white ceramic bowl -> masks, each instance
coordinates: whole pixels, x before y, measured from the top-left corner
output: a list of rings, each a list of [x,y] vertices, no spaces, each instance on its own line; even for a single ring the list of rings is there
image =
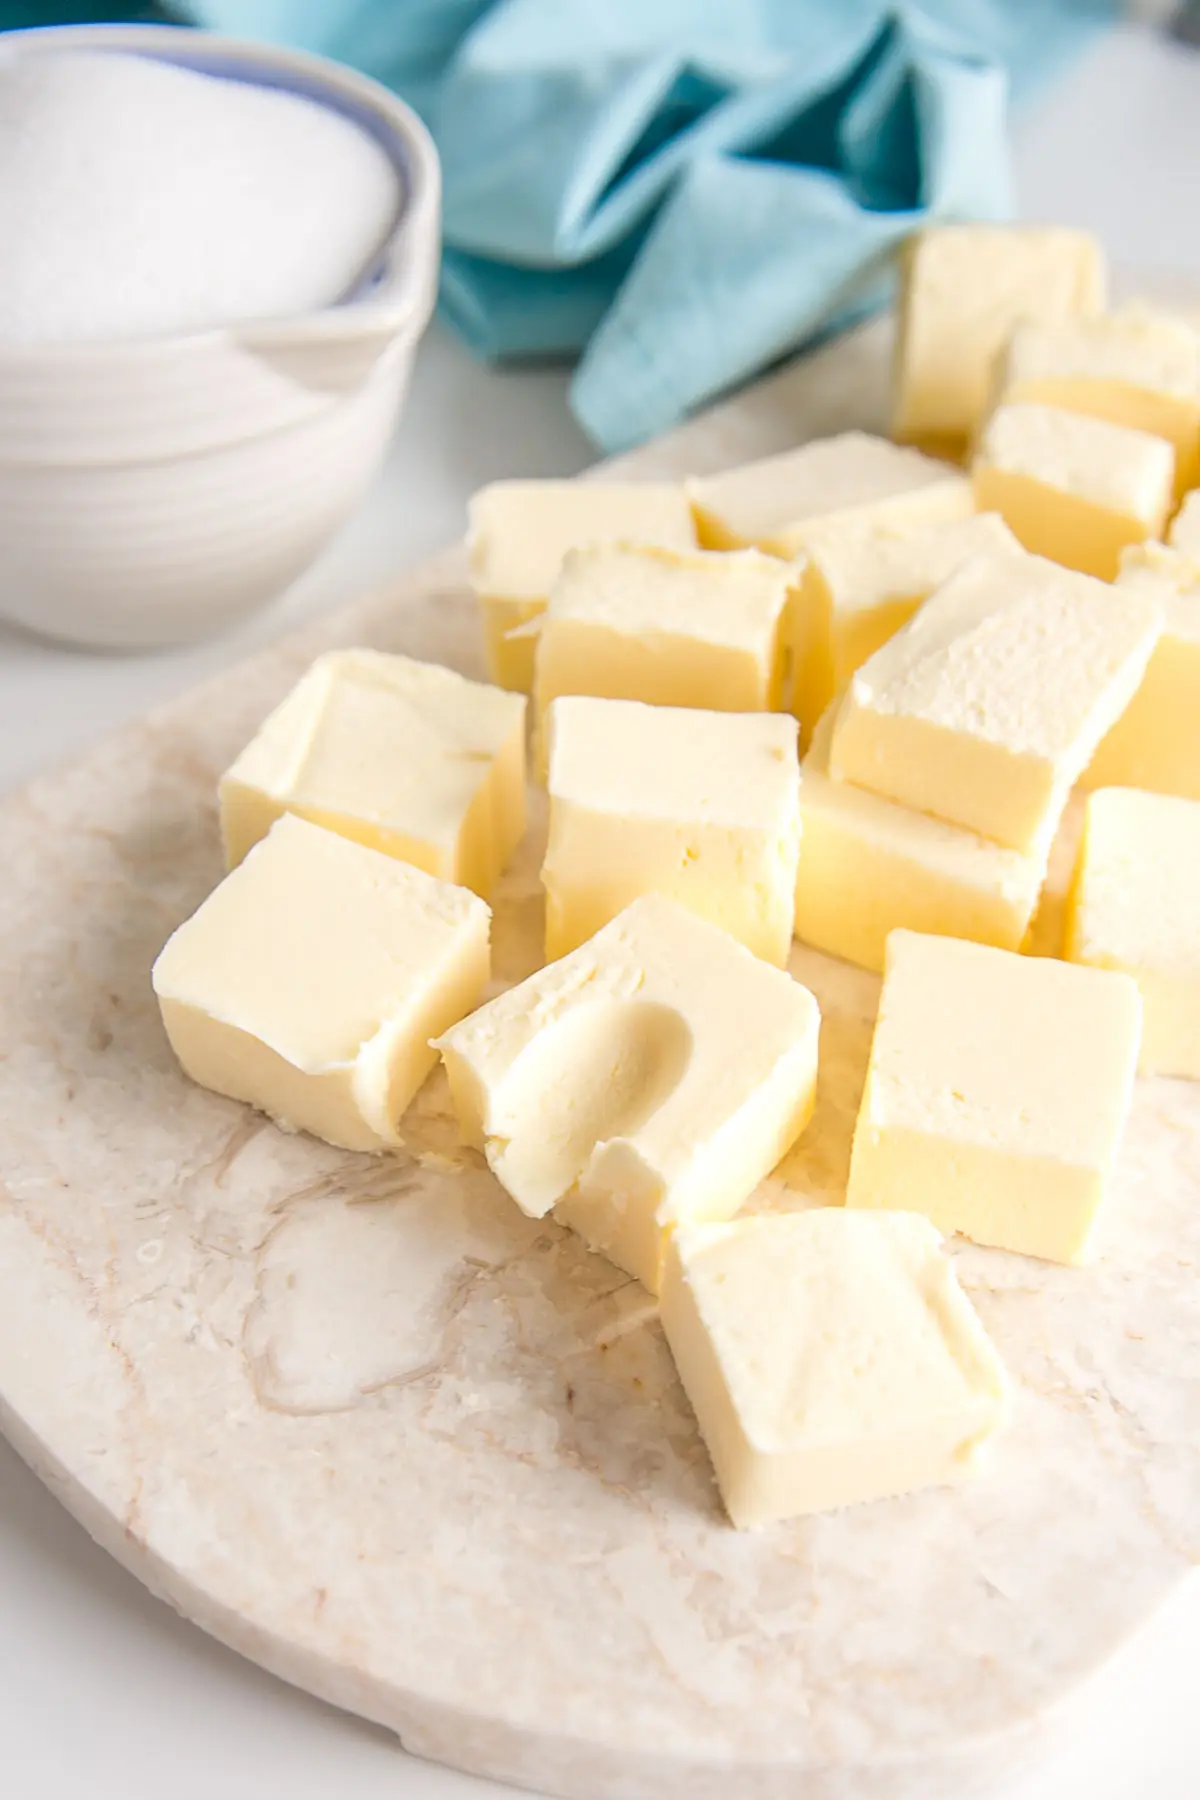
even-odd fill
[[[378,468],[405,396],[414,350],[435,302],[439,255],[440,175],[433,143],[411,110],[378,84],[321,58],[170,27],[97,26],[14,33],[8,44],[39,51],[117,49],[301,92],[354,118],[383,144],[398,171],[403,198],[395,228],[363,283],[342,303],[302,316],[132,342],[0,349],[0,616],[45,635],[99,646],[144,647],[210,635],[275,598],[307,567],[357,504]]]

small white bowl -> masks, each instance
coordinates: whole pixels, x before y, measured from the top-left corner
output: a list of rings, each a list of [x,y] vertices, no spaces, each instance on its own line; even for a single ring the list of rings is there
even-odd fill
[[[15,32],[7,41],[12,51],[121,50],[302,93],[353,118],[385,147],[397,170],[403,197],[396,226],[367,277],[345,301],[302,316],[132,342],[0,348],[0,617],[45,635],[97,646],[135,648],[184,641],[216,632],[274,599],[309,565],[357,504],[379,467],[406,393],[414,351],[435,303],[439,257],[440,174],[435,147],[414,113],[381,85],[321,58],[167,26],[99,26]]]

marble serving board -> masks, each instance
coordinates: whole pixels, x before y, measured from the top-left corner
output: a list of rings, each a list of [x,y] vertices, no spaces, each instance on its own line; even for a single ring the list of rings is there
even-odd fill
[[[334,644],[368,643],[482,673],[478,628],[456,551],[110,739],[78,764],[39,780],[0,813],[0,1423],[33,1468],[98,1541],[191,1620],[285,1679],[389,1727],[417,1754],[578,1800],[936,1800],[987,1791],[1037,1754],[1064,1701],[1184,1579],[1200,1553],[1200,1084],[1140,1081],[1098,1262],[1079,1272],[956,1244],[958,1269],[1017,1382],[1015,1420],[975,1483],[739,1535],[727,1525],[648,1296],[562,1229],[523,1218],[457,1136],[440,1072],[406,1119],[406,1151],[378,1159],[335,1151],[189,1085],[170,1056],[148,983],[156,950],[220,877],[214,779],[313,655]],[[848,425],[882,426],[887,336],[872,326],[789,368],[623,465],[644,476],[716,468]],[[877,979],[797,947],[791,967],[818,995],[824,1014],[817,1118],[755,1205],[791,1208],[840,1200],[878,990]],[[533,830],[496,903],[497,976],[511,982],[537,965],[540,815]]]

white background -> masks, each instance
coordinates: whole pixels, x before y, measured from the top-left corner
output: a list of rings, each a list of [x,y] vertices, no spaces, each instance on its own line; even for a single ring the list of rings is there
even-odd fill
[[[502,1789],[407,1760],[387,1735],[291,1691],[177,1619],[91,1544],[5,1446],[0,1443],[0,1794],[7,1800],[252,1800],[326,1800],[485,1800]],[[487,372],[435,327],[421,350],[410,403],[376,492],[338,544],[280,607],[236,633],[196,649],[144,657],[98,657],[47,646],[0,629],[0,787],[13,785],[128,718],[240,658],[276,633],[425,557],[461,532],[468,493],[501,474],[574,474],[592,458],[565,405],[566,378],[560,371]],[[1021,125],[1018,144],[1019,186],[1027,216],[1090,226],[1122,264],[1194,271],[1200,296],[1200,58],[1145,35],[1121,34],[1102,41]],[[1056,1761],[1003,1796],[1010,1800],[1193,1800],[1200,1794],[1200,1592],[1193,1586],[1081,1701],[1070,1743]]]

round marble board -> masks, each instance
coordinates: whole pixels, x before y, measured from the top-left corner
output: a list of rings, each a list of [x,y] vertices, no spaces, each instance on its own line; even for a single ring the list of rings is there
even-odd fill
[[[120,734],[5,805],[0,823],[0,1424],[36,1471],[100,1542],[196,1623],[288,1680],[390,1727],[418,1754],[557,1794],[608,1800],[687,1792],[691,1800],[929,1800],[986,1789],[1036,1753],[1063,1700],[1185,1577],[1200,1549],[1200,1085],[1140,1081],[1098,1262],[1076,1271],[954,1243],[959,1271],[1019,1388],[1014,1423],[974,1483],[739,1535],[727,1525],[648,1296],[566,1231],[524,1218],[457,1137],[441,1073],[430,1079],[405,1124],[407,1152],[377,1159],[334,1151],[187,1084],[170,1056],[147,979],[157,948],[220,877],[214,779],[313,655],[336,643],[370,643],[482,673],[474,614],[456,552]],[[882,425],[887,329],[873,325],[805,359],[622,465],[645,476],[721,467],[837,428]],[[791,968],[818,996],[824,1016],[817,1118],[754,1204],[787,1208],[840,1200],[878,990],[877,979],[797,946]],[[538,819],[495,905],[498,975],[511,982],[536,967],[540,926]],[[1060,897],[1071,846],[1062,844],[1051,885]]]

